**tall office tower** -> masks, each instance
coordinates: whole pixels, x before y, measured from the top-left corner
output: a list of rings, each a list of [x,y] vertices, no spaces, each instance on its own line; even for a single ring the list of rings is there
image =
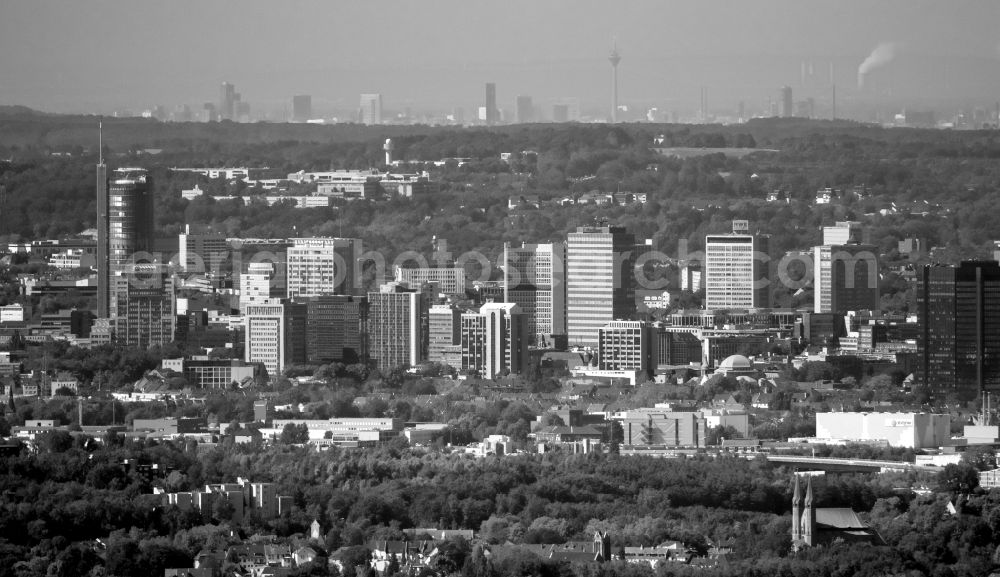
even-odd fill
[[[163,265],[153,264],[140,264],[121,271],[114,277],[115,285],[115,309],[113,313],[115,340],[118,344],[147,350],[150,346],[164,346],[174,340],[176,304],[173,278]]]
[[[266,262],[249,263],[247,272],[240,275],[240,312],[245,315],[249,307],[259,305],[273,304],[278,303],[285,292],[275,283],[276,269],[274,263]]]
[[[612,67],[612,100],[611,123],[618,123],[618,66],[621,60],[621,57],[617,50],[616,43],[615,43],[609,56],[609,61]]]
[[[116,310],[114,289],[116,285],[114,277],[136,261],[141,262],[149,258],[137,253],[151,250],[153,235],[153,197],[151,180],[144,169],[136,168],[115,169],[107,179],[107,168],[102,159],[98,167],[97,199],[98,211],[97,219],[98,237],[97,257],[98,279],[98,317],[107,319]]]
[[[858,243],[870,244],[867,239],[861,222],[853,221],[837,221],[833,227],[823,227],[823,245],[842,245]]]
[[[297,238],[289,239],[292,243],[287,252],[287,298],[307,297],[334,294],[352,294],[354,287],[354,253],[358,239],[317,237],[319,238]]]
[[[378,125],[382,124],[382,97],[380,93],[367,93],[360,96],[361,119],[362,123],[366,125]]]
[[[515,303],[485,303],[478,313],[466,313],[461,316],[462,369],[478,372],[482,377],[491,379],[507,373],[520,374],[528,369],[528,346],[527,319]]]
[[[1000,265],[995,261],[964,261],[957,267],[938,265],[926,265],[918,270],[917,308],[919,333],[917,381],[938,392],[957,392],[967,399],[983,391],[995,393],[1000,390]]]
[[[878,247],[871,245],[852,243],[839,245],[825,245],[814,247],[814,312],[819,313],[835,313],[842,314],[848,311],[868,310],[875,311],[880,310]]]
[[[750,234],[748,220],[734,220],[732,233],[727,235],[706,235],[704,268],[705,290],[705,308],[709,310],[766,308],[770,307],[767,256],[769,248],[768,236]]]
[[[653,357],[656,347],[654,343],[656,335],[650,323],[642,321],[612,321],[599,330],[598,366],[600,370],[645,371],[657,368]]]
[[[462,363],[461,344],[461,319],[462,311],[451,304],[438,304],[431,307],[428,314],[428,361],[446,364],[454,368],[460,368]]]
[[[342,295],[311,297],[306,301],[307,309],[306,344],[309,363],[319,363],[342,362],[346,364],[358,363],[363,357],[362,340],[362,328],[366,312],[365,298]]]
[[[794,116],[792,89],[791,87],[786,85],[781,88],[780,93],[780,117],[790,117]]]
[[[235,104],[238,98],[234,85],[227,82],[222,82],[220,89],[220,96],[218,112],[220,120],[233,120],[235,111]]]
[[[534,121],[534,110],[531,96],[523,95],[517,95],[515,103],[515,116],[516,122],[520,124],[529,123]]]
[[[267,303],[248,305],[244,314],[245,340],[245,358],[247,362],[263,364],[271,376],[278,375],[288,365],[307,362],[306,338],[307,334],[307,305],[292,303],[279,299],[270,299]]]
[[[178,244],[179,250],[178,263],[182,271],[188,273],[211,273],[216,271],[229,256],[229,245],[225,235],[208,231],[201,227],[195,226],[193,230],[191,225],[186,224],[184,231],[178,235]]]
[[[101,123],[99,129],[99,160],[96,166],[97,241],[96,256],[98,293],[97,300],[97,317],[107,319],[110,315],[110,292],[109,227],[109,208],[107,166],[104,162],[103,155],[103,128]]]
[[[498,120],[498,114],[496,94],[496,87],[495,83],[486,83],[485,88],[485,120],[487,125],[491,126],[496,124]]]
[[[449,295],[466,295],[467,276],[464,267],[450,266],[452,267],[428,268],[430,267],[410,268],[394,267],[394,280],[405,284],[411,287],[415,287],[430,283],[434,284],[438,293]]]
[[[367,350],[370,358],[381,371],[388,371],[398,367],[411,367],[417,365],[426,358],[425,330],[423,323],[426,299],[424,295],[399,283],[386,283],[380,287],[380,292],[368,292]]]
[[[635,313],[635,280],[634,267],[636,246],[634,236],[620,226],[579,226],[575,232],[568,235],[567,246],[566,298],[567,308],[567,329],[569,345],[585,346],[596,350],[598,344],[599,330],[613,320],[626,319]]]
[[[292,122],[305,122],[312,118],[312,104],[311,95],[294,95],[292,101]]]
[[[524,243],[519,247],[504,243],[504,301],[517,304],[527,318],[529,344],[545,348],[564,348],[567,331],[566,324],[566,247],[565,243],[532,244]]]

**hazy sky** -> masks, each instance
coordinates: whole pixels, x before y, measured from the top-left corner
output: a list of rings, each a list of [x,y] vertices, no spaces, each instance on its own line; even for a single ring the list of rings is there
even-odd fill
[[[670,108],[696,105],[700,86],[708,86],[710,103],[759,105],[788,83],[801,96],[827,97],[830,63],[834,62],[838,91],[847,100],[856,88],[856,68],[880,42],[895,42],[895,60],[872,74],[872,89],[907,98],[948,97],[992,101],[1000,96],[1000,0],[725,0],[509,0],[490,2],[475,0],[161,0],[0,0],[0,104],[22,104],[49,111],[105,112],[117,107],[141,108],[217,101],[220,82],[231,81],[256,110],[281,107],[294,93],[312,94],[315,110],[356,108],[360,92],[381,92],[387,108],[481,106],[484,82],[496,81],[499,105],[509,107],[517,94],[531,94],[538,104],[559,96],[579,96],[586,106],[597,106],[609,99],[610,66],[606,59],[613,36],[623,57],[619,70],[621,102]],[[802,62],[812,63],[813,75],[802,82]]]

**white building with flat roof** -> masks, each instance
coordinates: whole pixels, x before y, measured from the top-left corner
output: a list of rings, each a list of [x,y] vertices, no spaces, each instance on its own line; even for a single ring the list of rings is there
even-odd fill
[[[886,441],[890,446],[916,449],[942,446],[948,444],[950,437],[950,414],[909,413],[829,412],[816,414],[816,439],[821,440],[870,442],[871,441]]]

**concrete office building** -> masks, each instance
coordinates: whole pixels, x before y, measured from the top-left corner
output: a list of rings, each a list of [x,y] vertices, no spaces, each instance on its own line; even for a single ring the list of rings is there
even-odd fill
[[[653,327],[649,323],[642,321],[612,321],[599,331],[598,363],[599,370],[616,370],[647,371],[657,366],[653,356],[656,349],[654,345],[655,335]]]
[[[246,339],[245,350],[245,360],[249,363],[260,363],[267,369],[269,376],[273,377],[279,374],[287,365],[306,362],[306,335],[307,305],[290,303],[279,299],[271,299],[266,302],[247,306],[244,315],[244,323]]]
[[[188,359],[164,359],[161,367],[183,373],[185,378],[191,385],[199,388],[218,389],[229,389],[234,382],[240,383],[247,379],[253,379],[261,375],[263,367],[258,364],[250,364],[240,360],[228,359],[211,359],[207,356],[195,356]]]
[[[380,292],[368,292],[367,350],[370,358],[382,372],[386,372],[398,367],[415,367],[426,358],[426,330],[424,324],[426,301],[425,295],[414,290],[409,289],[400,283],[386,283],[380,287]]]
[[[487,125],[492,126],[498,123],[499,111],[497,108],[496,89],[495,83],[486,83],[485,88],[485,121]]]
[[[228,242],[232,261],[234,290],[241,291],[242,273],[248,273],[252,265],[264,263],[269,263],[273,265],[273,275],[272,282],[276,291],[281,297],[285,294],[287,283],[286,279],[287,275],[287,250],[292,244],[286,239],[230,238]]]
[[[428,315],[428,361],[446,364],[454,368],[460,368],[462,364],[461,329],[461,323],[462,311],[453,305],[447,304],[440,304],[430,307]]]
[[[163,265],[147,264],[133,266],[129,271],[121,271],[115,276],[114,301],[115,307],[112,312],[115,343],[147,350],[150,346],[164,346],[173,341],[176,324],[176,306],[173,277]]]
[[[235,116],[237,102],[240,100],[240,95],[235,92],[235,86],[227,82],[222,82],[220,89],[220,96],[218,110],[217,109],[219,120],[233,120]]]
[[[610,321],[630,318],[635,312],[635,289],[634,260],[636,247],[634,236],[621,227],[613,226],[585,226],[568,235],[567,246],[566,300],[567,306],[567,329],[569,346],[598,347],[598,331]]]
[[[382,96],[378,93],[361,94],[360,100],[361,118],[361,122],[366,125],[379,125],[383,123]]]
[[[452,266],[452,267],[431,268],[427,267],[409,268],[395,267],[394,272],[395,281],[403,283],[411,287],[417,287],[427,283],[432,283],[436,285],[436,292],[449,295],[465,295],[467,279],[464,268]]]
[[[849,412],[816,413],[816,440],[858,441],[886,441],[890,446],[916,449],[941,447],[949,442],[951,418],[949,414],[907,413],[871,413]]]
[[[680,272],[680,282],[681,290],[689,291],[695,293],[703,289],[703,274],[701,262],[696,261],[687,261],[682,266]]]
[[[765,256],[768,252],[768,236],[749,234],[749,223],[744,220],[733,221],[733,233],[725,235],[707,235],[705,245],[705,308],[709,310],[766,308],[770,306],[770,289],[768,278],[768,264]]]
[[[478,372],[483,378],[494,378],[505,373],[518,374],[524,373],[528,366],[528,347],[527,318],[515,303],[488,303],[483,305],[478,313],[466,313],[461,316],[462,369]]]
[[[542,348],[561,348],[565,346],[566,330],[566,245],[562,243],[534,244],[524,243],[519,247],[504,243],[504,302],[516,303],[527,318],[530,344]]]
[[[230,247],[225,235],[202,230],[192,230],[192,225],[185,225],[185,231],[178,235],[178,244],[179,252],[178,263],[182,271],[186,273],[215,273],[220,266],[228,259]]]
[[[837,221],[833,227],[822,227],[823,241],[822,245],[870,244],[865,241],[862,227],[862,223],[855,221]]]
[[[780,93],[780,116],[786,118],[794,116],[793,92],[791,87],[786,85],[781,88]]]
[[[345,295],[327,295],[307,299],[306,347],[308,360],[312,363],[321,363],[342,362],[346,364],[353,364],[364,358],[362,329],[367,316],[367,305],[364,298]]]
[[[642,410],[628,411],[622,421],[625,445],[634,446],[689,447],[705,447],[707,428],[706,419],[698,412],[672,412],[660,410],[644,409]]]
[[[879,274],[878,248],[872,245],[855,244],[827,245],[814,247],[813,271],[814,275],[814,313],[835,313],[842,314],[848,311],[867,310],[880,311]]]
[[[333,294],[352,294],[354,288],[355,256],[356,245],[361,242],[357,239],[319,237],[321,238],[294,238],[289,240],[292,244],[287,251],[287,298],[309,297]]]
[[[262,304],[270,304],[283,296],[283,291],[275,284],[275,265],[269,262],[249,263],[247,272],[240,275],[240,314],[246,314],[247,307]]]

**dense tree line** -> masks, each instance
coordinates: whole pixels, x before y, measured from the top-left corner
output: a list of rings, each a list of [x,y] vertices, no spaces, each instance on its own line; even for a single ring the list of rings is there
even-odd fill
[[[974,492],[952,515],[945,508],[954,495],[945,491],[925,498],[895,491],[895,487],[921,481],[912,474],[830,476],[813,480],[818,506],[847,506],[864,513],[890,547],[841,544],[789,556],[790,471],[769,465],[766,461],[735,458],[662,459],[556,453],[480,459],[440,451],[412,450],[393,444],[369,451],[334,450],[319,452],[285,443],[265,448],[227,445],[201,452],[186,443],[122,442],[110,436],[103,447],[83,436],[54,433],[40,442],[38,454],[0,457],[0,554],[12,563],[0,563],[0,575],[35,575],[62,569],[67,574],[84,574],[100,566],[110,575],[152,574],[166,566],[184,566],[204,547],[225,542],[231,513],[218,508],[200,514],[162,505],[152,486],[178,492],[240,477],[277,484],[279,494],[293,495],[296,508],[276,520],[250,515],[236,529],[246,535],[260,532],[288,536],[305,534],[314,518],[324,527],[323,551],[344,553],[373,539],[401,539],[403,527],[476,528],[484,545],[588,540],[595,531],[610,531],[614,546],[654,545],[672,538],[704,552],[713,543],[733,548],[728,563],[708,573],[712,575],[783,573],[813,564],[839,566],[852,574],[884,574],[910,570],[929,576],[945,569],[957,575],[979,574],[993,566],[993,553],[1000,540],[1000,502],[993,493]],[[611,574],[651,573],[644,569],[615,565],[572,568],[534,559],[532,571],[588,575],[597,570]],[[473,570],[479,561],[471,548],[455,552],[453,571]],[[158,463],[170,473],[149,480],[126,463]],[[515,566],[499,557],[492,561],[494,576],[514,574]],[[660,575],[687,574],[686,568],[671,565],[656,571]],[[101,539],[107,550],[93,548],[94,539]]]

